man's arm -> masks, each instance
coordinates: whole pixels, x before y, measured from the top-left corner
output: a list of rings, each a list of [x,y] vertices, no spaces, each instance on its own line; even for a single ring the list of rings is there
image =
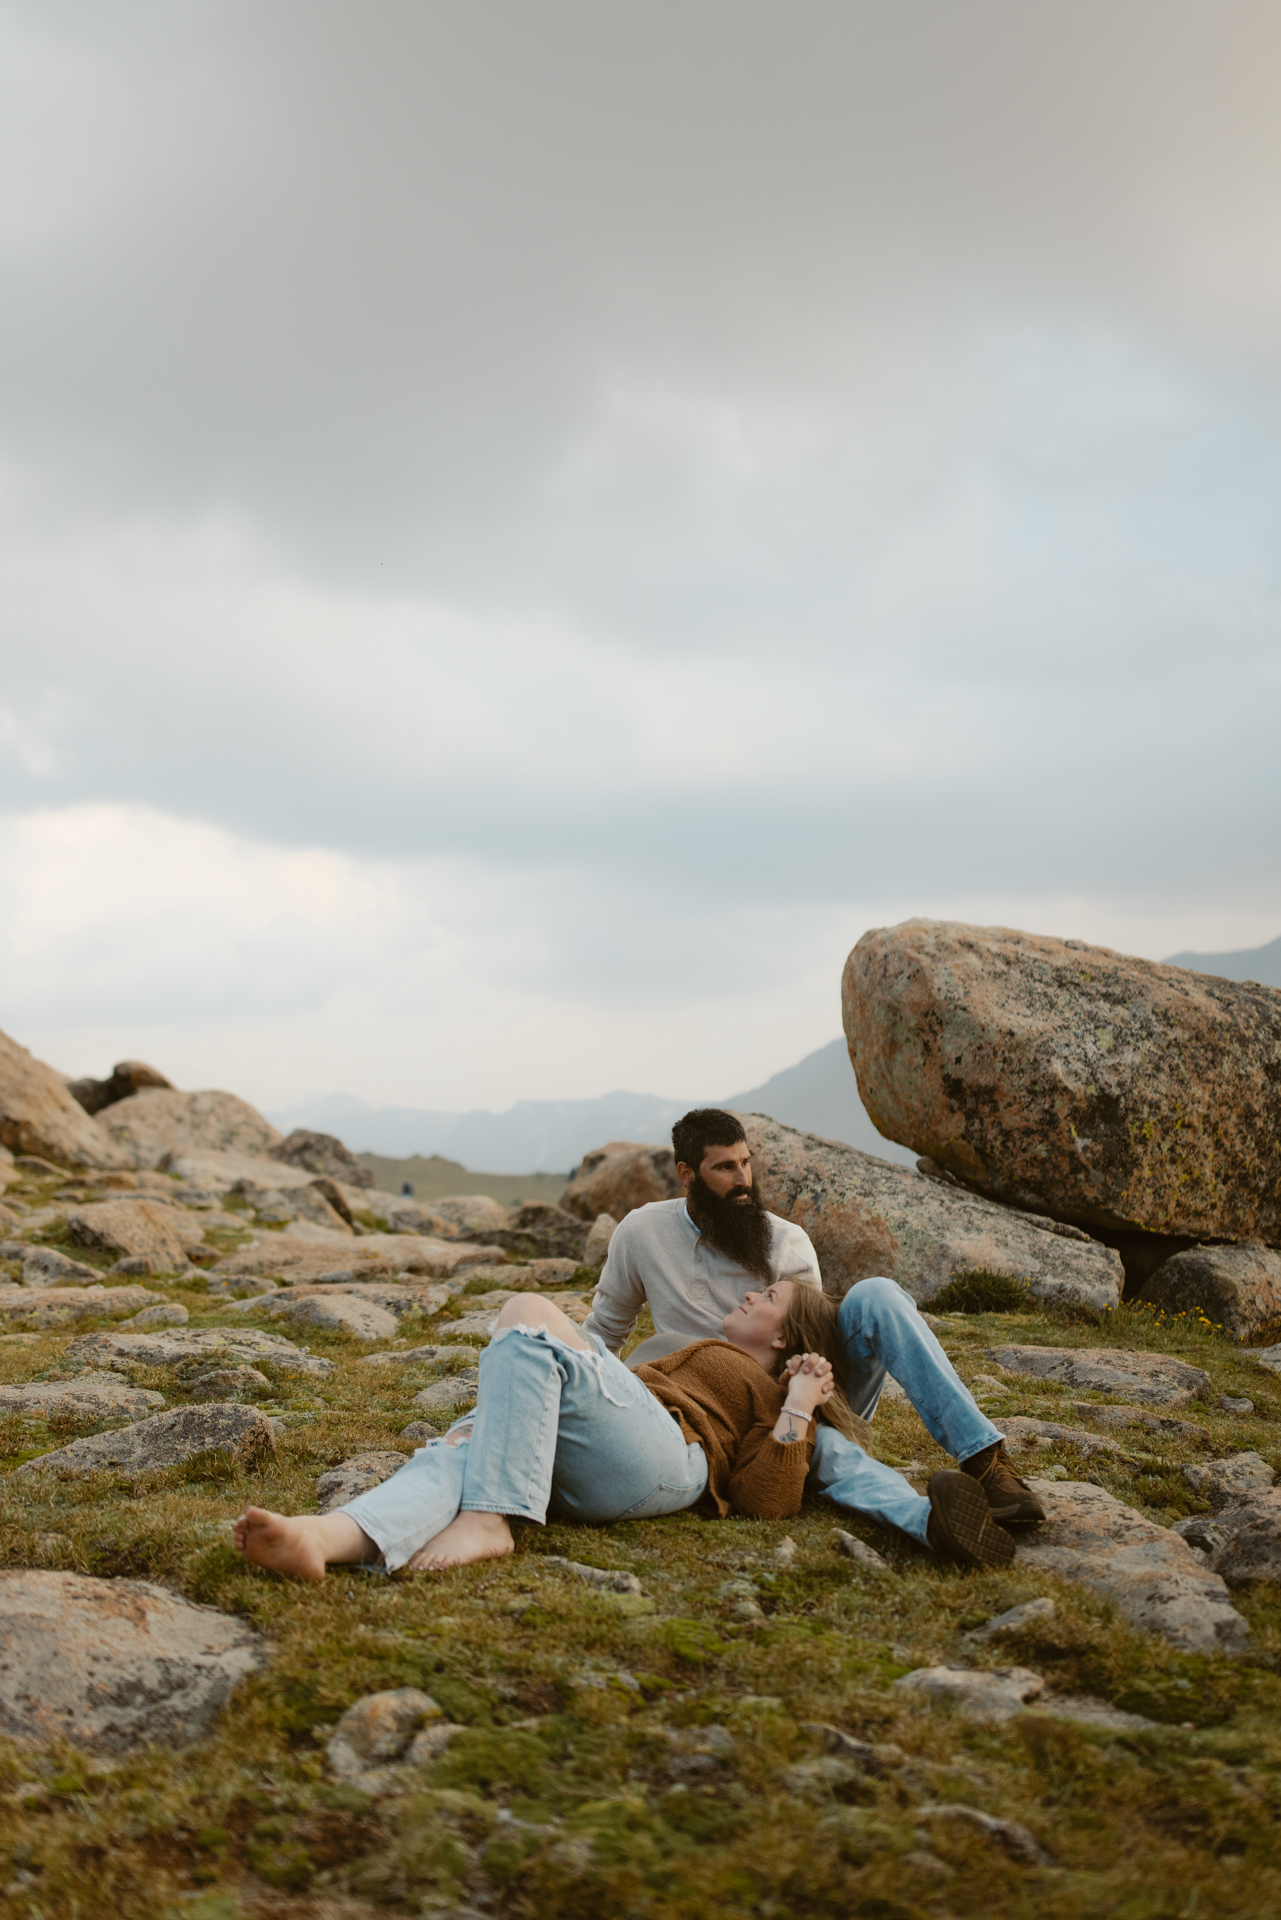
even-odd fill
[[[593,1297],[591,1312],[583,1325],[584,1333],[599,1335],[609,1350],[617,1354],[634,1328],[647,1296],[643,1281],[627,1254],[627,1239],[621,1222],[611,1239],[608,1254]]]

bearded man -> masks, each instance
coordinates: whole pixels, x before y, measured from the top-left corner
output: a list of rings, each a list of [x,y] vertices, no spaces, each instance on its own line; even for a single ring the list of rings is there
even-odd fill
[[[888,1374],[899,1382],[935,1439],[958,1460],[960,1472],[934,1475],[929,1498],[832,1426],[816,1424],[810,1479],[830,1500],[898,1529],[953,1560],[984,1567],[1007,1564],[1014,1546],[1005,1528],[1043,1521],[1044,1509],[1010,1464],[1002,1435],[980,1411],[909,1295],[889,1278],[873,1277],[851,1285],[840,1307],[845,1391],[853,1412],[870,1422]],[[671,1135],[684,1198],[647,1204],[628,1213],[615,1230],[584,1329],[617,1354],[634,1329],[642,1307],[648,1304],[656,1331],[628,1356],[633,1367],[700,1339],[723,1338],[721,1322],[753,1288],[784,1280],[822,1287],[816,1250],[802,1228],[764,1209],[755,1190],[744,1128],[735,1116],[720,1109],[695,1109],[676,1122]]]

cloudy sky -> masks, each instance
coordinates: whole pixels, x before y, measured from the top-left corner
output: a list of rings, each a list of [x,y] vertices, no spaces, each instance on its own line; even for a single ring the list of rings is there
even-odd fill
[[[328,1091],[446,1109],[633,1089],[702,1096],[757,1082],[836,1033],[842,958],[864,928],[923,913],[1096,939],[1139,954],[1252,946],[1281,932],[1281,541],[1281,16],[1273,5],[955,0],[656,0],[625,8],[547,0],[0,3],[0,1025],[67,1071],[104,1072],[125,1053],[277,1107]]]

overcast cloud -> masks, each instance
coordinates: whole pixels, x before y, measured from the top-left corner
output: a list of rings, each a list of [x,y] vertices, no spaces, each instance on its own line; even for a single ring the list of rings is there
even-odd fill
[[[70,1071],[104,1071],[124,1053],[278,1107],[341,1088],[369,1099],[435,1107],[752,1085],[837,1032],[840,964],[864,928],[917,913],[1017,924],[1150,953],[1248,947],[1281,931],[1278,764],[1281,469],[1281,18],[1273,6],[1146,4],[555,4],[0,4],[0,1025]]]

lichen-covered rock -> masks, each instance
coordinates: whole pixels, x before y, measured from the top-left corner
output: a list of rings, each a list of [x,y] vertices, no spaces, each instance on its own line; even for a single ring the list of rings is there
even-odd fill
[[[44,1748],[62,1740],[91,1753],[116,1756],[150,1745],[185,1746],[208,1733],[237,1682],[265,1664],[266,1648],[259,1634],[244,1621],[190,1602],[150,1582],[90,1578],[72,1572],[0,1571],[0,1614],[5,1624],[0,1653],[0,1732],[9,1739]]]
[[[18,1412],[46,1419],[59,1418],[87,1421],[116,1416],[136,1419],[165,1406],[165,1397],[158,1392],[130,1387],[114,1372],[84,1374],[72,1379],[0,1387],[0,1412]]]
[[[79,1336],[68,1345],[65,1357],[69,1364],[123,1370],[135,1364],[176,1370],[198,1362],[210,1367],[223,1362],[266,1365],[283,1374],[330,1375],[334,1370],[333,1362],[303,1350],[279,1334],[252,1328],[203,1329],[180,1328],[153,1332],[120,1332],[104,1330]]]
[[[28,1288],[101,1286],[102,1274],[98,1269],[76,1260],[53,1247],[39,1246],[17,1241],[6,1241],[0,1245],[0,1262],[17,1266],[19,1282]]]
[[[323,1514],[345,1505],[348,1501],[382,1483],[406,1464],[410,1456],[399,1452],[375,1451],[354,1455],[316,1478],[317,1512]]]
[[[414,1688],[400,1688],[365,1696],[346,1711],[326,1745],[331,1766],[340,1779],[374,1796],[401,1790],[403,1777],[398,1768],[428,1763],[463,1729],[444,1721],[441,1707],[428,1695]]]
[[[275,1451],[274,1432],[269,1419],[252,1407],[216,1403],[174,1409],[151,1416],[126,1429],[89,1436],[26,1462],[15,1470],[15,1476],[49,1472],[76,1477],[107,1471],[130,1476],[177,1466],[204,1453],[217,1452],[239,1466],[252,1466]]]
[[[50,1160],[58,1167],[83,1165],[102,1168],[129,1167],[132,1159],[75,1100],[59,1074],[0,1031],[0,1144],[17,1156],[32,1155]]]
[[[1239,1339],[1255,1339],[1281,1324],[1281,1254],[1261,1244],[1192,1247],[1169,1258],[1156,1270],[1142,1287],[1141,1298],[1173,1314],[1201,1315]]]
[[[608,1253],[609,1246],[618,1223],[614,1217],[606,1211],[597,1215],[588,1234],[583,1251],[583,1264],[589,1267],[599,1268],[603,1266]]]
[[[1233,1590],[1256,1583],[1281,1586],[1281,1489],[1258,1490],[1246,1497],[1217,1511],[1212,1522],[1213,1536],[1207,1531],[1191,1543],[1203,1542],[1211,1551],[1212,1568]]]
[[[354,1280],[390,1273],[449,1279],[485,1265],[506,1263],[507,1251],[496,1246],[438,1241],[428,1237],[372,1233],[359,1237],[330,1235],[320,1228],[310,1228],[311,1238],[305,1232],[308,1222],[298,1222],[292,1231],[268,1233],[217,1262],[212,1272],[232,1279],[273,1276],[287,1281]]]
[[[1107,1392],[1138,1403],[1177,1407],[1208,1395],[1212,1384],[1209,1373],[1169,1355],[1123,1349],[1059,1348],[1013,1344],[985,1349],[985,1358],[1012,1372],[1054,1381],[1079,1390]]]
[[[189,1092],[148,1087],[106,1108],[98,1124],[123,1155],[121,1164],[155,1169],[166,1156],[207,1150],[265,1157],[283,1142],[279,1131],[248,1103],[233,1094],[216,1090]]]
[[[139,1285],[95,1286],[77,1285],[55,1287],[0,1287],[0,1323],[36,1328],[61,1326],[77,1319],[95,1317],[122,1318],[158,1302],[156,1293]]]
[[[361,1189],[374,1187],[374,1177],[338,1137],[307,1129],[295,1129],[271,1151],[271,1158],[308,1171],[315,1175],[337,1180]]]
[[[207,1368],[184,1380],[184,1384],[197,1402],[227,1402],[246,1401],[251,1403],[272,1393],[272,1383],[257,1369],[247,1364]]]
[[[157,1273],[186,1271],[189,1261],[188,1248],[204,1250],[203,1229],[194,1213],[181,1218],[181,1210],[133,1198],[97,1202],[70,1211],[66,1219],[67,1232],[77,1244],[138,1262],[131,1270]]]
[[[1030,1484],[1047,1510],[1047,1521],[1018,1540],[1015,1564],[1037,1578],[1047,1574],[1078,1581],[1116,1604],[1120,1612],[1134,1624],[1158,1634],[1187,1652],[1240,1651],[1248,1640],[1250,1628],[1232,1605],[1221,1576],[1201,1565],[1189,1544],[1171,1529],[1157,1525],[1094,1484],[1031,1479]]]
[[[478,1392],[478,1368],[468,1367],[433,1383],[414,1395],[410,1404],[421,1413],[432,1415],[453,1415],[466,1410],[475,1404]]]
[[[1025,1668],[1015,1667],[980,1670],[934,1666],[915,1669],[895,1682],[896,1689],[907,1694],[953,1703],[969,1717],[985,1721],[1001,1721],[1017,1715],[1027,1702],[1037,1698],[1044,1691],[1045,1683],[1043,1677]]]
[[[746,1115],[744,1120],[756,1183],[766,1208],[803,1226],[816,1247],[826,1291],[840,1299],[854,1281],[878,1275],[894,1279],[919,1302],[926,1302],[959,1276],[981,1269],[1024,1279],[1037,1300],[1101,1312],[1118,1304],[1124,1279],[1120,1258],[1113,1250],[1086,1239],[1054,1232],[1054,1223],[996,1205],[957,1186],[941,1183],[844,1145],[791,1129],[764,1116]]]
[[[614,1141],[585,1155],[561,1199],[561,1208],[585,1221],[594,1221],[604,1212],[619,1222],[633,1209],[653,1202],[680,1196],[682,1190],[676,1175],[674,1151],[668,1146]]]
[[[1108,949],[1005,929],[917,920],[865,934],[848,957],[843,980],[843,1019],[863,1103],[881,1132],[931,1158],[984,1193],[1086,1225],[1238,1240],[1281,1241],[1281,991],[1123,956]]]
[[[480,1234],[506,1227],[509,1210],[489,1195],[468,1195],[447,1196],[432,1202],[432,1212],[460,1230]]]
[[[1015,1416],[1001,1419],[1001,1428],[1011,1452],[1068,1445],[1085,1456],[1104,1455],[1126,1459],[1126,1449],[1115,1439],[1077,1427],[1030,1417]]]
[[[372,1341],[394,1337],[397,1330],[397,1318],[383,1307],[370,1300],[339,1292],[330,1294],[305,1294],[300,1298],[277,1296],[266,1309],[275,1316],[282,1316],[293,1324],[314,1326],[333,1331],[346,1331],[359,1340]]]
[[[1209,1499],[1212,1508],[1216,1513],[1226,1507],[1235,1505],[1271,1488],[1276,1479],[1276,1471],[1256,1451],[1246,1451],[1212,1462],[1184,1466],[1184,1477],[1193,1490]]]

